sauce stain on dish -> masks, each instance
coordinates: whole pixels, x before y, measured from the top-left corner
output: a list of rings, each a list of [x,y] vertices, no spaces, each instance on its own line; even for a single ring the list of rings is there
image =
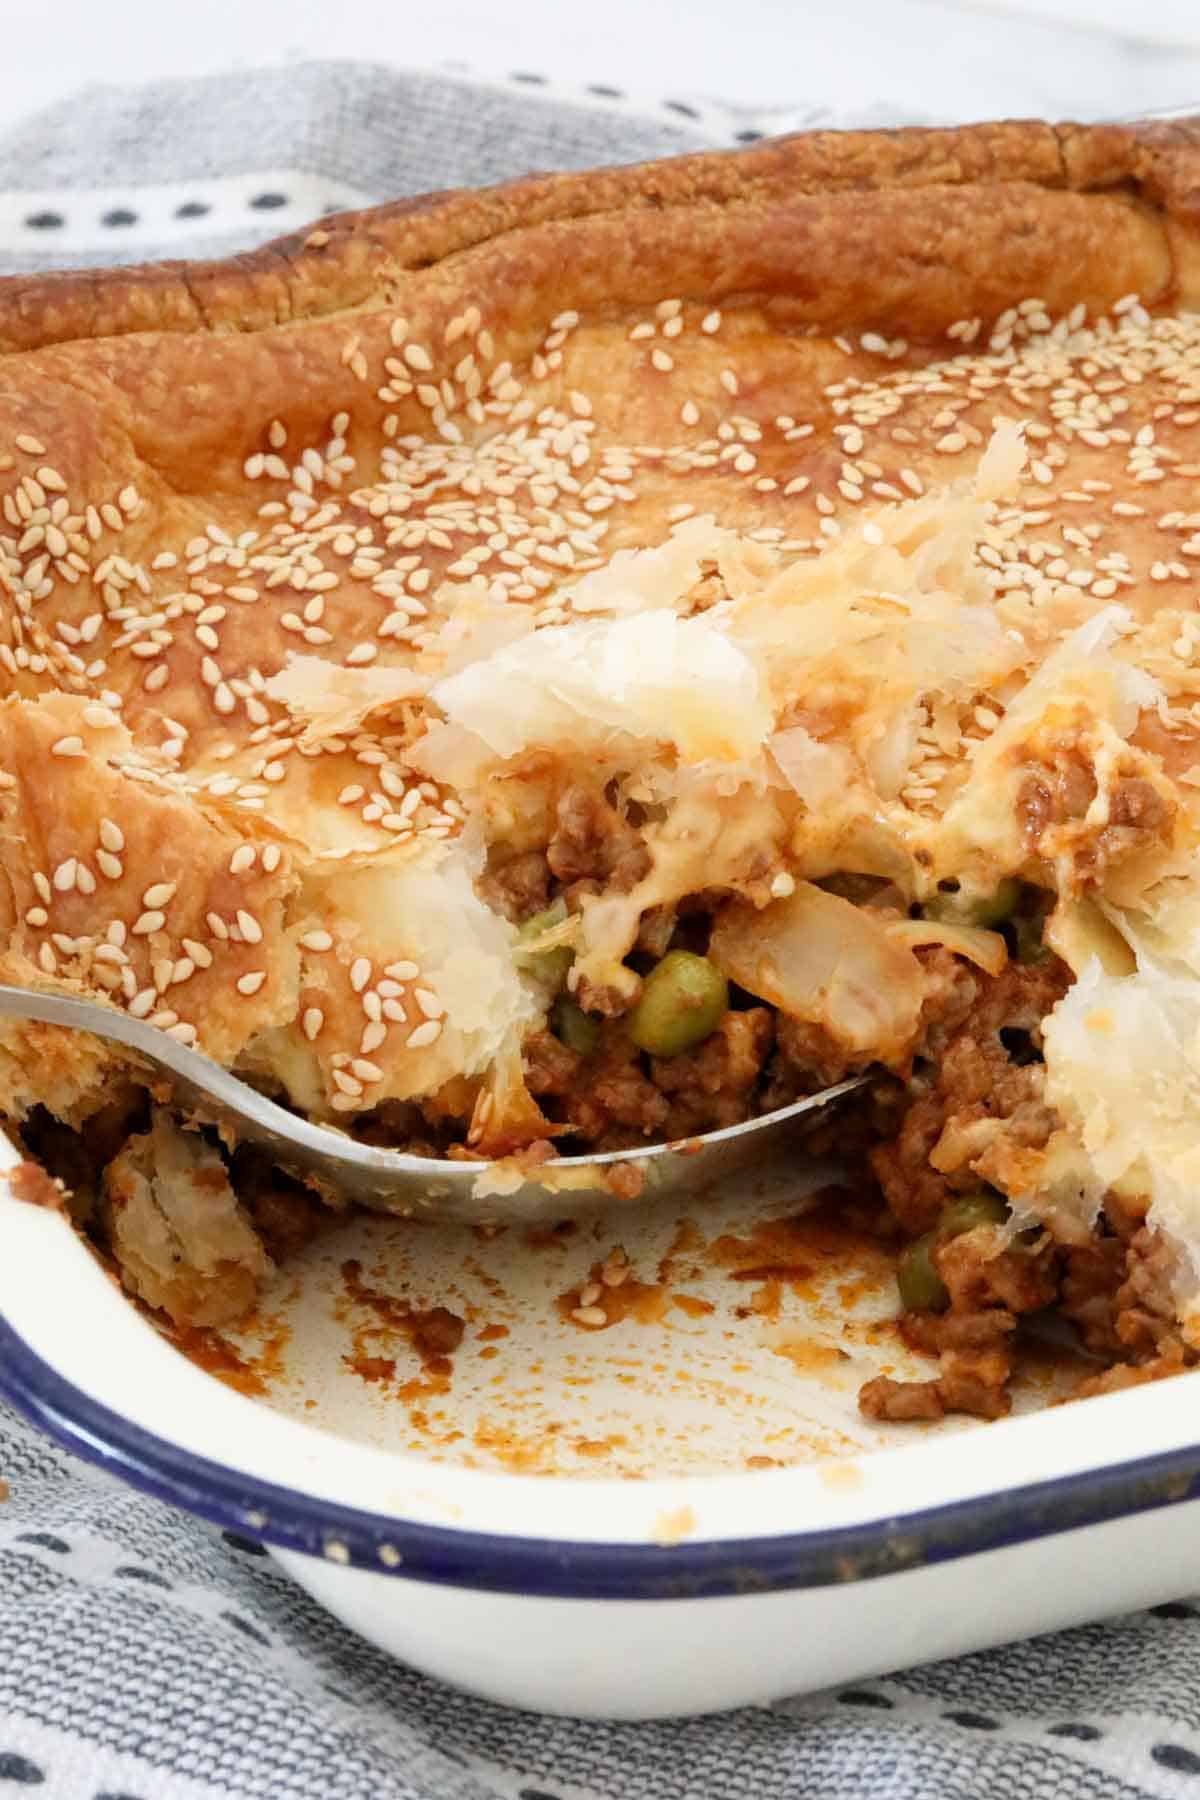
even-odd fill
[[[285,1356],[292,1334],[291,1327],[283,1317],[271,1319],[256,1315],[247,1327],[259,1341],[254,1351],[234,1347],[221,1333],[211,1327],[173,1326],[163,1329],[163,1335],[195,1365],[245,1396],[259,1398],[269,1395],[273,1387],[287,1379]]]
[[[558,1296],[557,1307],[562,1318],[588,1332],[598,1331],[630,1319],[644,1325],[662,1323],[672,1298],[667,1288],[659,1283],[644,1283],[631,1273],[624,1276],[618,1286],[608,1285],[605,1280],[605,1271],[613,1266],[610,1261],[598,1261],[592,1264],[586,1281]]]
[[[461,1344],[465,1330],[465,1319],[443,1306],[415,1308],[407,1300],[367,1286],[362,1280],[362,1263],[356,1259],[347,1259],[340,1267],[347,1298],[355,1305],[365,1308],[375,1315],[376,1324],[359,1328],[357,1336],[368,1338],[392,1333],[403,1337],[416,1352],[427,1375],[448,1380],[452,1367],[450,1359]]]

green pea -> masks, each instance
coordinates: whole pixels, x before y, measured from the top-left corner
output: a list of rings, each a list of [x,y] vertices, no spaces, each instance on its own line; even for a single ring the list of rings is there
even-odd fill
[[[728,1008],[728,983],[707,957],[676,949],[663,957],[645,978],[640,995],[628,1018],[629,1036],[637,1047],[655,1056],[672,1057],[697,1046],[716,1029]]]
[[[1003,1224],[1009,1216],[1008,1206],[999,1194],[982,1191],[959,1197],[947,1203],[940,1215],[936,1234],[942,1240],[960,1235],[981,1226]]]
[[[550,907],[527,918],[518,929],[518,953],[522,955],[526,965],[536,977],[557,992],[564,986],[575,953],[569,945],[557,945],[541,951],[528,951],[523,946],[533,943],[567,919],[569,909],[561,898],[554,901]]]
[[[958,891],[940,892],[931,897],[923,906],[925,916],[945,923],[990,928],[1005,922],[1012,916],[1020,900],[1020,883],[1012,878],[1004,878],[990,894],[967,896]]]
[[[903,1309],[913,1312],[941,1312],[949,1305],[949,1294],[933,1260],[932,1254],[937,1238],[937,1232],[930,1232],[906,1245],[899,1255],[897,1266],[897,1284]]]
[[[547,908],[526,918],[518,929],[518,940],[525,943],[534,942],[540,937],[566,920],[568,911],[565,901],[560,898],[556,900]]]
[[[554,1033],[564,1045],[584,1057],[590,1057],[598,1047],[600,1035],[600,1024],[581,1009],[575,1001],[565,994],[560,994],[551,1010],[551,1027]]]

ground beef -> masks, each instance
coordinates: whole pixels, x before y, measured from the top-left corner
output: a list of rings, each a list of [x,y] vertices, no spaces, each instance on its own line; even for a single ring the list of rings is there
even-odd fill
[[[995,978],[936,964],[944,978],[926,1025],[926,1047],[935,1056],[931,1071],[916,1078],[917,1095],[893,1140],[874,1150],[871,1161],[891,1211],[910,1238],[934,1229],[948,1200],[998,1177],[1007,1154],[1044,1145],[1059,1121],[1043,1097],[1043,1070],[1039,1060],[1042,1020],[1069,984],[1069,972],[1055,958],[1033,964],[1011,963]],[[1063,1258],[1047,1234],[1028,1242],[1013,1242],[1002,1226],[984,1225],[934,1244],[932,1257],[950,1298],[946,1313],[907,1315],[902,1325],[909,1344],[940,1358],[939,1375],[927,1382],[899,1383],[883,1378],[864,1387],[859,1403],[868,1416],[885,1419],[935,1418],[952,1411],[993,1418],[1007,1412],[1014,1329],[1019,1316],[1055,1304],[1063,1274]],[[1075,1282],[1079,1304],[1096,1310],[1088,1270],[1081,1261]]]
[[[979,987],[954,1036],[944,1046],[934,1071],[923,1081],[894,1141],[877,1150],[872,1163],[890,1207],[910,1235],[917,1235],[931,1228],[948,1198],[979,1186],[978,1159],[997,1142],[996,1126],[1003,1122],[1005,1140],[1013,1145],[1038,1146],[1046,1141],[1057,1120],[1043,1100],[1041,1064],[1014,1061],[1011,1050],[1040,1047],[1040,1022],[1069,984],[1069,971],[1054,957],[1039,964],[1010,963],[998,977],[973,976]]]
[[[1036,853],[1047,827],[1083,817],[1097,793],[1097,783],[1091,767],[1077,752],[1066,751],[1054,764],[1039,764],[1024,777],[1017,795],[1016,810],[1022,833],[1028,847]]]
[[[888,1422],[936,1421],[943,1417],[945,1409],[941,1400],[937,1380],[899,1382],[887,1376],[879,1376],[864,1384],[859,1394],[859,1407],[864,1416],[877,1421]]]
[[[815,1093],[840,1081],[856,1067],[848,1058],[845,1048],[822,1026],[780,1014],[776,1022],[776,1039],[777,1049],[771,1091],[765,1100],[765,1109],[771,1110],[806,1094]]]
[[[586,1146],[600,1151],[625,1147],[664,1135],[669,1108],[668,1099],[644,1073],[639,1052],[628,1040],[619,1022],[602,1025],[599,1048],[593,1055],[583,1059],[544,1036],[531,1039],[526,1048],[526,1078],[531,1091],[540,1098],[553,1096],[555,1116],[575,1125]]]
[[[906,1334],[917,1348],[940,1356],[940,1375],[927,1381],[899,1382],[883,1376],[865,1384],[859,1395],[860,1410],[869,1418],[897,1422],[922,1419],[940,1419],[946,1412],[959,1412],[987,1418],[1003,1417],[1011,1407],[1006,1385],[1011,1369],[1011,1339],[1015,1326],[1014,1313],[999,1307],[967,1314],[925,1315],[908,1319]]]
[[[651,1074],[657,1088],[671,1099],[665,1134],[670,1138],[686,1137],[741,1122],[754,1111],[753,1092],[771,1048],[774,1032],[774,1017],[768,1008],[758,1007],[746,1011],[726,1013],[716,1031],[695,1049],[675,1057],[652,1059]]]
[[[551,874],[545,853],[539,850],[530,850],[492,861],[478,883],[484,902],[516,924],[549,907],[550,887]]]
[[[651,860],[639,833],[600,790],[575,783],[564,790],[557,803],[555,829],[545,855],[552,874],[567,887],[582,882],[597,882],[611,890],[627,893],[647,873]]]
[[[337,1221],[339,1213],[261,1158],[257,1174],[248,1178],[246,1162],[235,1159],[233,1174],[234,1187],[268,1253],[275,1262],[290,1260]]]
[[[535,1033],[526,1040],[523,1046],[524,1072],[529,1091],[536,1097],[565,1097],[573,1091],[586,1064],[586,1059],[563,1043],[549,1030]]]
[[[1042,841],[1051,828],[1082,821],[1098,792],[1094,771],[1075,748],[1064,748],[1052,764],[1041,763],[1032,768],[1022,781],[1017,800],[1017,814],[1025,842],[1031,851],[1053,861],[1056,846]],[[1081,836],[1074,855],[1078,868],[1094,872],[1132,853],[1143,851],[1153,841],[1167,837],[1174,808],[1146,777],[1130,775],[1116,780],[1110,796],[1108,821],[1093,837]]]
[[[1129,1240],[1126,1248],[1125,1279],[1114,1298],[1116,1337],[1133,1359],[1157,1355],[1180,1344],[1174,1293],[1178,1270],[1178,1257],[1157,1231],[1143,1226]]]
[[[927,990],[922,1006],[916,1055],[920,1059],[938,1061],[949,1041],[961,1030],[978,1000],[988,978],[973,965],[940,945],[918,951]]]
[[[1116,1235],[1095,1237],[1085,1245],[1067,1247],[1063,1253],[1064,1271],[1059,1300],[1059,1311],[1076,1329],[1081,1345],[1091,1354],[1110,1358],[1122,1355],[1122,1345],[1116,1333],[1116,1294],[1124,1278],[1126,1255],[1122,1241]]]

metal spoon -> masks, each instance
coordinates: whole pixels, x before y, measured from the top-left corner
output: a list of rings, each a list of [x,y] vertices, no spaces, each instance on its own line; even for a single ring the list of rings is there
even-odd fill
[[[442,1160],[374,1147],[289,1112],[209,1058],[122,1011],[77,998],[0,984],[0,1016],[81,1030],[126,1047],[170,1077],[178,1100],[189,1114],[266,1150],[277,1165],[318,1187],[381,1211],[457,1223],[534,1223],[685,1194],[749,1167],[763,1169],[796,1141],[808,1115],[864,1085],[865,1076],[856,1077],[747,1122],[686,1140],[596,1155],[557,1158],[524,1175],[518,1164]],[[641,1188],[628,1177],[631,1168],[643,1176]],[[622,1173],[613,1184],[609,1173],[619,1169]]]

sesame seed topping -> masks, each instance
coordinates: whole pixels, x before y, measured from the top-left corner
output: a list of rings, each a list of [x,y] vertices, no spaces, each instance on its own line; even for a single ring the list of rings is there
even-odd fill
[[[442,1028],[441,1020],[429,1019],[417,1027],[409,1034],[406,1044],[409,1049],[424,1048],[436,1041],[440,1035]]]
[[[237,979],[236,986],[239,993],[248,997],[257,993],[262,987],[266,980],[266,972],[262,970],[248,971]]]

